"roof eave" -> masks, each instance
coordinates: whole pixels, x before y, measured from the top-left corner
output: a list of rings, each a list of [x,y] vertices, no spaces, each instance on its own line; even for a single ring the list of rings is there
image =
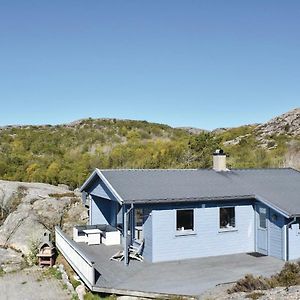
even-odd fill
[[[144,199],[128,200],[124,200],[124,204],[136,204],[163,203],[186,202],[191,202],[212,201],[221,201],[244,200],[252,200],[254,199],[259,201],[263,203],[269,207],[283,215],[284,217],[289,218],[296,216],[280,208],[272,203],[266,199],[258,195],[250,194],[252,195],[232,195],[228,196],[208,197],[201,197],[181,198],[177,198],[155,199]]]
[[[97,168],[95,169],[97,170],[95,170],[97,174],[103,182],[108,188],[115,197],[120,204],[123,204],[124,202],[124,201],[117,191],[115,190],[108,180],[101,171]]]
[[[89,185],[92,181],[94,179],[95,175],[99,175],[97,173],[97,169],[95,169],[88,178],[82,185],[79,190],[81,192],[83,192]]]
[[[243,200],[248,200],[255,199],[255,195],[232,195],[230,196],[207,197],[200,197],[180,198],[175,198],[155,199],[144,199],[128,200],[124,200],[124,204],[139,204],[158,203],[164,203],[185,202],[191,202],[212,201],[225,201],[238,200],[236,199]]]
[[[290,217],[294,216],[285,210],[275,205],[271,202],[265,198],[259,195],[255,195],[255,199],[256,199],[261,202],[268,206],[274,210],[278,212],[283,215],[283,216],[287,218],[292,218]]]

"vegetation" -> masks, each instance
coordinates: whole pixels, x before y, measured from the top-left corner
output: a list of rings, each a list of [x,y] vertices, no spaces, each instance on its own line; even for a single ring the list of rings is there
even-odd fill
[[[62,264],[64,267],[64,269],[68,276],[69,280],[72,285],[74,289],[82,283],[74,278],[75,274],[76,275],[69,263],[66,260],[61,254],[59,251],[57,258],[56,259],[56,264],[58,265]]]
[[[87,292],[84,296],[84,300],[101,300],[99,299],[114,300],[118,298],[114,295],[103,295],[90,292]]]
[[[254,300],[258,299],[266,294],[262,293],[263,292],[254,292],[252,293],[251,293],[245,296],[245,298],[251,299]]]
[[[181,129],[172,128],[166,125],[149,123],[145,121],[138,121],[107,119],[86,119],[72,125],[11,127],[0,129],[0,178],[9,180],[46,182],[52,184],[64,183],[73,188],[80,186],[92,170],[96,167],[104,169],[109,168],[207,168],[212,166],[211,154],[217,147],[222,146],[229,155],[230,166],[239,168],[248,167],[274,167],[282,165],[283,157],[287,150],[287,144],[290,138],[286,136],[271,137],[268,146],[276,146],[271,150],[260,148],[256,139],[253,126],[244,126],[217,133],[202,133],[195,135]],[[223,147],[223,143],[238,137],[243,137],[237,144]]]
[[[40,241],[37,239],[33,240],[30,243],[29,253],[26,255],[25,259],[26,263],[30,266],[37,265],[38,263],[38,259],[37,255],[39,252],[39,248]]]
[[[65,193],[53,193],[55,194],[51,193],[50,192],[49,197],[57,198],[57,199],[65,197],[76,197],[76,195],[72,192],[69,192]]]
[[[53,267],[49,267],[43,271],[43,275],[46,277],[53,277],[60,280],[62,279],[62,274],[59,269]]]
[[[300,262],[295,263],[286,263],[280,272],[268,278],[263,276],[255,277],[250,274],[247,275],[243,278],[237,281],[232,288],[228,289],[228,293],[243,292],[252,292],[256,290],[265,290],[270,289],[276,287],[284,287],[288,290],[290,286],[299,285],[300,283]]]

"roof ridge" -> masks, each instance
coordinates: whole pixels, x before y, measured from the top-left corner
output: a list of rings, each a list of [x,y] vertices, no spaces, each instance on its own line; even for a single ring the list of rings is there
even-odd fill
[[[165,169],[161,168],[153,168],[155,169],[147,168],[116,168],[112,169],[98,169],[101,171],[150,171],[215,171],[214,169],[210,168],[177,168],[169,168]],[[228,170],[231,171],[252,171],[279,170],[293,170],[300,173],[298,170],[291,167],[282,167],[284,168],[276,167],[272,167],[270,168],[232,168]]]
[[[131,168],[123,169],[119,168],[121,169],[100,169],[98,170],[105,171],[190,171],[205,170],[209,171],[214,169],[200,169],[192,168],[182,169],[171,168],[165,169],[159,168],[159,169],[141,168]]]
[[[294,169],[290,167],[272,167],[270,168],[233,168],[229,170],[245,170],[247,171],[250,170],[248,171],[253,170],[285,170]]]

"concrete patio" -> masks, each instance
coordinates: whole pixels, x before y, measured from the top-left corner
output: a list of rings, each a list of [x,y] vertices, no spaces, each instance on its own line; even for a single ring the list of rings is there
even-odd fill
[[[151,294],[154,293],[187,295],[198,296],[220,284],[233,282],[250,273],[256,275],[270,276],[280,270],[285,262],[268,256],[255,257],[248,254],[239,254],[177,261],[160,263],[154,263],[140,262],[131,260],[128,266],[125,266],[123,262],[110,261],[110,257],[119,250],[122,246],[111,246],[99,245],[89,246],[83,243],[78,243],[78,248],[85,253],[95,261],[95,269],[99,272],[99,276],[92,290],[102,292],[106,290],[111,292],[122,291],[130,296],[130,292],[137,291]]]

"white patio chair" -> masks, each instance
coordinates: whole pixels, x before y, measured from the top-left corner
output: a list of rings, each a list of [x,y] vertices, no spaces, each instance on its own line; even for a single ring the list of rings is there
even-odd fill
[[[143,250],[144,245],[144,241],[143,239],[139,246],[135,246],[131,245],[129,247],[129,257],[133,259],[135,259],[139,261],[143,261],[143,256],[141,255]]]

